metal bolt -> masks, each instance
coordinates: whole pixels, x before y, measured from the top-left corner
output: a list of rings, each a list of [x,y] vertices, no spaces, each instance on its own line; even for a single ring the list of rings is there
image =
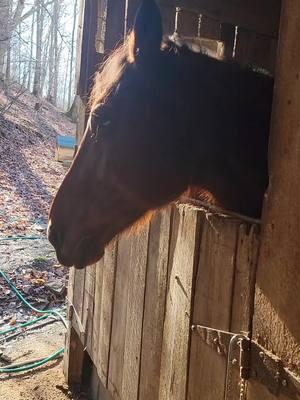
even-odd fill
[[[259,352],[259,357],[263,359],[265,358],[265,356],[264,352]]]
[[[288,383],[286,379],[283,379],[281,383],[283,384],[281,385],[285,387],[289,384]]]

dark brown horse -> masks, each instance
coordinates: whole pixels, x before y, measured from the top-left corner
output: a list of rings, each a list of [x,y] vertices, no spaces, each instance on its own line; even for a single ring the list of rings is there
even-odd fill
[[[162,30],[160,14],[154,0],[144,0],[138,13],[134,29],[128,40],[113,53],[96,77],[91,100],[91,113],[84,137],[76,157],[55,198],[50,212],[49,239],[56,249],[59,261],[68,266],[83,267],[97,260],[103,255],[104,247],[116,235],[135,223],[149,211],[161,207],[178,198],[191,187],[196,188],[201,197],[210,194],[221,207],[254,217],[259,217],[264,193],[268,183],[267,164],[268,133],[271,109],[273,80],[267,76],[230,62],[216,60],[205,55],[194,53],[184,46],[180,47],[171,42],[162,43]]]

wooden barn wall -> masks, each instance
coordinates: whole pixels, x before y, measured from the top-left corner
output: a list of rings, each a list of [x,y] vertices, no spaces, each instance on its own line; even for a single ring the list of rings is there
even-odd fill
[[[284,0],[283,4],[278,55],[276,69],[276,79],[270,149],[270,183],[263,214],[263,228],[257,280],[254,320],[254,337],[258,343],[267,349],[282,361],[279,371],[279,379],[273,387],[272,395],[257,383],[250,386],[249,399],[255,400],[260,393],[264,393],[264,400],[276,400],[280,388],[285,395],[282,399],[290,398],[299,399],[299,383],[285,377],[285,371],[283,367],[287,367],[300,376],[300,281],[299,276],[300,254],[300,186],[299,182],[300,160],[299,154],[300,148],[300,58],[299,46],[300,34],[300,1]]]
[[[190,206],[172,206],[158,213],[150,224],[145,225],[140,232],[123,235],[107,249],[103,260],[86,270],[84,280],[81,271],[76,271],[73,302],[81,322],[74,325],[78,335],[82,324],[84,334],[84,345],[94,364],[103,386],[113,399],[167,400],[198,399],[200,394],[206,399],[219,399],[224,390],[227,367],[227,351],[219,353],[211,347],[196,329],[191,332],[191,327],[201,325],[237,333],[241,332],[250,333],[258,243],[258,226],[217,215],[211,215]],[[238,367],[233,373],[235,396],[239,395]]]

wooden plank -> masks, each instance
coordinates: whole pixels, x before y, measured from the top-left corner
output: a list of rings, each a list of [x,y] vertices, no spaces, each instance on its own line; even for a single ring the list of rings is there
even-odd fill
[[[193,37],[198,36],[199,22],[200,15],[197,13],[189,11],[184,9],[179,9],[178,12],[176,20],[177,22],[176,27],[176,31],[179,35],[189,37]]]
[[[114,49],[117,45],[119,43],[123,41],[125,30],[125,24],[126,4],[126,0],[115,0],[107,2],[106,20],[105,43],[105,51]]]
[[[193,313],[193,323],[210,327],[230,331],[232,298],[235,270],[235,256],[237,241],[238,222],[216,216],[209,216],[205,223],[201,241],[200,256],[196,277]],[[189,378],[188,399],[195,400],[202,398],[206,400],[223,399],[224,393],[227,360],[209,347],[195,332],[191,340],[191,345],[189,371]]]
[[[84,1],[83,22],[83,26],[81,46],[80,52],[81,56],[80,61],[80,75],[78,85],[78,93],[85,104],[86,104],[89,93],[93,83],[93,78],[98,66],[101,59],[101,56],[96,52],[95,41],[97,35],[98,2]]]
[[[157,213],[151,222],[149,236],[148,262],[143,323],[143,329],[140,374],[139,399],[148,400],[158,399],[162,343],[163,337],[163,329],[165,310],[167,282],[169,249],[172,208],[168,208]]]
[[[247,29],[255,32],[273,37],[277,37],[278,33],[281,4],[281,0],[241,0],[239,1],[225,0],[161,0],[161,4],[175,7],[179,7],[203,14],[208,16],[223,23],[228,23],[246,28]]]
[[[94,365],[97,367],[98,363],[98,356],[100,337],[99,338],[100,326],[100,321],[102,309],[102,299],[103,281],[104,259],[103,257],[99,262],[96,263],[95,268],[95,283],[94,306],[93,319],[92,342],[92,351],[90,355]]]
[[[256,271],[258,259],[259,243],[260,236],[259,233],[259,227],[255,225],[250,226],[244,223],[239,226],[238,233],[238,240],[237,245],[235,274],[234,281],[232,307],[230,327],[230,332],[251,334],[255,291]]]
[[[104,386],[107,387],[108,383],[107,383],[109,363],[109,352],[111,340],[112,318],[114,299],[115,283],[118,242],[114,241],[107,246],[105,251],[104,260],[102,290],[101,307],[100,318],[98,326],[98,358],[96,363],[98,374]]]
[[[232,306],[230,328],[230,332],[242,333],[250,337],[252,336],[252,321],[254,309],[255,286],[259,247],[259,226],[242,223],[238,229],[238,237],[236,255],[236,263],[234,280]],[[239,398],[240,394],[240,373],[239,368],[231,368],[230,390],[226,400],[234,400]],[[239,352],[235,348],[235,353],[231,355],[231,359],[235,358],[239,360]],[[247,386],[246,380],[243,385]]]
[[[78,334],[71,325],[68,330],[66,343],[65,347],[64,362],[64,374],[66,381],[69,385],[82,384],[82,375],[85,355],[84,346],[80,339]]]
[[[75,270],[74,273],[74,278],[73,301],[73,305],[79,318],[82,324],[83,306],[84,293],[85,277],[85,271],[84,269],[82,270]],[[80,332],[77,333],[80,334]]]
[[[274,74],[275,64],[276,51],[276,47],[277,41],[271,38],[247,31],[239,27],[236,40],[235,59],[243,65],[247,65],[248,64],[263,68],[270,72],[270,73]]]
[[[283,3],[276,72],[270,147],[270,184],[264,207],[262,236],[257,275],[257,284],[254,323],[254,337],[261,345],[274,353],[296,374],[300,375],[300,284],[299,275],[300,253],[299,249],[300,237],[300,187],[299,182],[300,160],[299,156],[300,142],[300,72],[300,55],[299,51],[300,31],[300,4],[298,0],[284,0]],[[259,398],[250,395],[249,399]]]
[[[198,239],[200,227],[200,214],[197,210],[189,208],[185,206],[179,206],[179,222],[178,235],[176,231],[176,244],[174,257],[170,272],[170,280],[167,298],[166,311],[162,352],[161,371],[161,376],[159,392],[159,399],[162,400],[168,399],[179,400],[185,399],[186,394],[187,372],[189,347],[190,327],[190,318],[192,298],[192,288],[195,264],[198,260]]]
[[[146,273],[148,249],[149,223],[139,229],[139,232],[132,235],[132,244],[130,262],[130,270],[127,272],[130,277],[128,289],[127,305],[126,330],[124,352],[124,358],[122,384],[122,400],[137,400],[138,396],[141,348],[142,330],[144,305]]]
[[[85,268],[85,279],[84,296],[83,303],[82,320],[82,324],[84,328],[85,334],[85,338],[87,350],[91,357],[92,351],[93,325],[94,302],[95,286],[95,265],[92,265]]]
[[[205,15],[201,15],[200,27],[199,32],[199,37],[204,38],[216,40],[220,40],[221,34],[221,26],[220,21],[217,20],[209,17]]]
[[[106,0],[98,0],[98,10],[97,25],[97,29],[95,39],[95,47],[97,52],[103,54],[105,50],[105,38],[106,20],[106,16],[107,4]]]
[[[130,271],[130,265],[132,240],[131,235],[127,234],[121,236],[118,243],[117,264],[115,290],[113,309],[113,316],[110,348],[108,378],[108,388],[113,398],[120,399],[122,398],[122,387],[125,345],[126,326],[128,302],[126,300],[128,296],[129,283],[132,278],[128,272]]]

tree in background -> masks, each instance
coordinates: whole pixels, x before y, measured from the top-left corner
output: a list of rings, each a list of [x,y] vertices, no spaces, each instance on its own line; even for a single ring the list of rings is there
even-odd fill
[[[45,97],[53,104],[67,110],[73,102],[74,95],[75,79],[74,69],[76,53],[76,34],[78,14],[78,0],[22,0],[0,0],[0,80],[2,84],[0,88],[9,89],[9,85],[16,82],[31,91],[38,99]]]

